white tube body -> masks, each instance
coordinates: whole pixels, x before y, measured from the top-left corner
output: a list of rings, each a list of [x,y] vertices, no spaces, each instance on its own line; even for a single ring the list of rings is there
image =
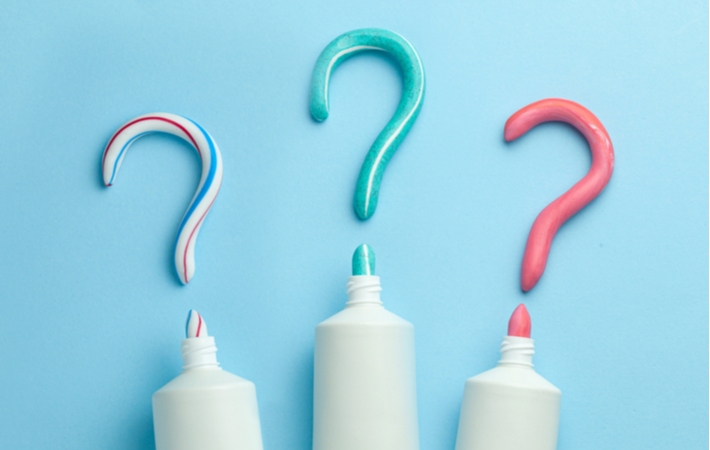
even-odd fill
[[[561,391],[534,371],[532,365],[533,339],[508,336],[504,340],[501,351],[502,357],[497,367],[467,380],[465,386],[456,445],[456,450],[556,450],[557,444]]]
[[[317,326],[315,338],[314,405],[314,425],[313,450],[419,450],[419,443],[417,418],[414,331],[412,324],[386,310],[379,300],[380,285],[378,276],[354,276],[349,278],[348,289],[349,300],[345,309]]]
[[[185,361],[184,371],[177,377],[155,393],[152,400],[156,450],[263,450],[255,387],[253,383],[223,370],[216,364],[214,341],[212,337],[188,338],[183,341],[183,357]],[[209,341],[211,341],[212,352],[210,357]]]

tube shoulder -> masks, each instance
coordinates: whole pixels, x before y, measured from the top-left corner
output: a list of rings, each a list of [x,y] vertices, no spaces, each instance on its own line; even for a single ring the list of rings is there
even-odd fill
[[[409,328],[414,328],[411,323],[391,312],[379,305],[354,305],[347,307],[343,310],[320,323],[316,328],[324,328],[346,326],[360,326],[364,325],[379,326],[389,326]]]
[[[174,391],[184,391],[209,388],[213,389],[230,388],[234,387],[239,388],[241,387],[254,388],[254,384],[250,381],[218,368],[197,368],[184,371],[179,375],[157,391],[154,395],[158,395]]]
[[[531,389],[539,391],[544,391],[558,396],[562,395],[560,389],[555,386],[531,368],[500,365],[499,366],[468,379],[465,384],[473,386],[480,385],[497,385],[525,389]]]

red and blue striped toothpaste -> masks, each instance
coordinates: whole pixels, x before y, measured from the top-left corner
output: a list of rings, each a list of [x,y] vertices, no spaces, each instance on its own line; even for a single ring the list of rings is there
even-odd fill
[[[187,284],[193,277],[195,268],[194,255],[195,242],[205,217],[211,208],[219,192],[223,176],[222,158],[218,147],[210,135],[199,124],[185,117],[168,113],[152,113],[137,117],[123,125],[111,138],[105,149],[102,160],[103,179],[106,186],[112,186],[127,150],[136,139],[149,133],[160,132],[171,134],[180,137],[189,143],[197,150],[202,162],[202,175],[196,192],[180,224],[177,235],[175,249],[175,263],[178,275],[183,284]]]

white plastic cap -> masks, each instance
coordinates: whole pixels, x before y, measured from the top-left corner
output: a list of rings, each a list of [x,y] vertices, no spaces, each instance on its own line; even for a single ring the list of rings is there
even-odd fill
[[[348,300],[346,304],[349,306],[359,304],[371,304],[382,305],[382,302],[380,298],[381,286],[379,276],[369,275],[358,275],[356,276],[349,276],[346,288],[348,296]]]
[[[182,340],[181,352],[183,360],[183,370],[188,370],[200,367],[210,367],[219,368],[219,364],[216,357],[217,348],[215,345],[214,337],[210,336],[195,338],[189,338]]]
[[[501,359],[499,360],[499,364],[507,364],[518,365],[533,368],[532,359],[534,353],[534,340],[530,338],[519,337],[515,336],[506,336],[501,345]]]

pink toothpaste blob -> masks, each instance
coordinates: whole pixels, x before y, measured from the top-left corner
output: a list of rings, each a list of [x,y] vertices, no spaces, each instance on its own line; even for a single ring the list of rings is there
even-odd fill
[[[536,372],[533,367],[534,341],[531,337],[531,318],[525,306],[521,303],[511,315],[508,325],[508,332],[501,344],[499,361],[494,368],[468,379],[465,385],[455,450],[555,450],[557,446],[561,395],[560,390]]]
[[[514,311],[508,323],[508,336],[513,336],[527,338],[531,338],[531,318],[524,304],[520,304]]]
[[[521,285],[523,291],[529,291],[536,285],[544,272],[554,236],[563,224],[600,194],[607,184],[612,174],[614,165],[614,152],[610,137],[602,124],[596,116],[580,104],[568,100],[551,98],[532,103],[513,114],[505,124],[504,139],[509,142],[520,137],[539,124],[551,121],[565,122],[573,126],[584,135],[590,146],[592,157],[592,164],[588,173],[570,189],[551,203],[537,216],[529,233],[522,264]]]
[[[179,226],[175,246],[175,264],[178,276],[183,284],[187,284],[193,277],[195,269],[194,253],[196,240],[204,220],[211,208],[220,190],[223,174],[222,157],[218,146],[209,134],[199,124],[185,117],[168,113],[152,113],[134,118],[119,128],[109,141],[104,151],[102,159],[102,169],[104,184],[108,187],[112,186],[127,150],[135,140],[147,134],[157,132],[167,133],[181,138],[189,143],[199,154],[202,164],[202,173],[198,187]]]

